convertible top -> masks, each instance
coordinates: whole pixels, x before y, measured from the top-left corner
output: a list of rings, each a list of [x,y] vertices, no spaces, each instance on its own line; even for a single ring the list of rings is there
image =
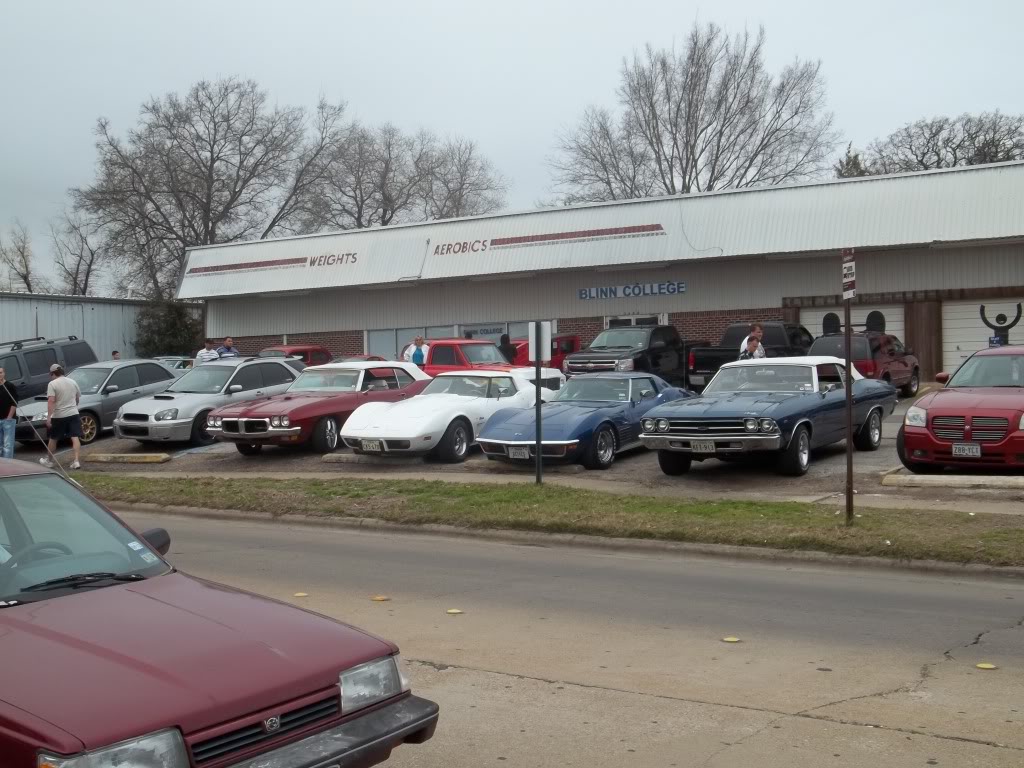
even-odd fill
[[[801,356],[797,357],[785,357],[739,360],[724,364],[722,368],[729,368],[751,366],[776,365],[786,365],[812,368],[825,364],[834,364],[845,367],[845,361],[839,358],[831,356]],[[856,368],[852,366],[852,378],[856,380],[865,378]]]

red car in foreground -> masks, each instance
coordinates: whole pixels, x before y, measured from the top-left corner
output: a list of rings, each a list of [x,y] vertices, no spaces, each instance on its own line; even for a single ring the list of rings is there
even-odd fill
[[[166,768],[237,768],[245,766],[331,766],[360,768],[386,761],[394,748],[405,743],[422,743],[433,736],[438,716],[437,704],[412,695],[394,645],[355,628],[280,602],[185,575],[163,560],[171,539],[163,528],[137,534],[72,482],[35,464],[0,459],[0,517],[5,533],[0,542],[0,656],[9,662],[0,666],[0,764],[5,768],[95,768],[110,766]]]
[[[270,397],[221,407],[207,415],[207,430],[217,439],[234,443],[242,455],[258,455],[266,445],[297,446],[307,444],[320,453],[332,452],[338,447],[340,428],[355,409],[368,402],[395,402],[418,394],[432,378],[412,363],[362,361],[306,367],[284,393]]]
[[[942,389],[919,398],[908,411],[897,437],[897,451],[903,465],[915,473],[935,472],[947,467],[1024,468],[1024,346],[1009,346],[979,351],[965,361],[952,377],[945,373],[936,374],[936,381],[946,384]]]

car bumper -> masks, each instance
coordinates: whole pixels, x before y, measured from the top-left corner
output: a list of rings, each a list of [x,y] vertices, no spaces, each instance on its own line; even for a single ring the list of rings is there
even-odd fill
[[[366,768],[386,761],[394,748],[405,743],[419,744],[429,740],[434,735],[440,710],[436,703],[414,696],[409,697],[274,751],[232,765],[228,768]]]
[[[180,442],[189,440],[191,437],[193,420],[189,419],[155,422],[148,422],[126,421],[115,418],[114,425],[116,437],[123,439],[132,439],[157,442]]]
[[[386,437],[378,436],[367,437],[355,435],[343,435],[341,437],[342,442],[356,453],[379,456],[416,456],[428,453],[436,447],[437,441],[431,436],[390,436]],[[370,450],[362,448],[364,442],[379,444],[381,450]]]
[[[35,431],[32,427],[29,422],[19,422],[15,428],[15,440],[23,442],[30,442],[39,439],[45,440],[48,439],[48,431],[45,421],[34,422]]]
[[[256,431],[226,431],[221,427],[208,426],[207,431],[218,440],[241,443],[264,444],[296,444],[302,441],[302,426],[282,427],[269,427],[265,429]]]
[[[643,433],[640,440],[648,449],[676,451],[700,455],[730,454],[781,450],[784,446],[783,437],[779,434],[769,435],[760,435],[754,434],[743,436],[695,438],[671,435],[649,434]],[[715,451],[695,450],[693,443],[714,443]]]
[[[967,439],[960,441],[939,440],[926,428],[905,426],[903,430],[904,438],[904,449],[907,459],[915,463],[967,468],[972,467],[1024,467],[1024,431],[1012,431],[1001,441],[994,443],[976,443]],[[977,457],[953,455],[954,445],[977,445],[981,455]]]
[[[513,462],[531,462],[535,460],[536,454],[536,441],[510,441],[477,439],[482,451],[486,455]],[[580,451],[580,444],[579,440],[563,441],[554,441],[542,440],[541,455],[545,461],[575,461]],[[527,456],[520,456],[513,458],[514,449],[523,449],[527,450]]]

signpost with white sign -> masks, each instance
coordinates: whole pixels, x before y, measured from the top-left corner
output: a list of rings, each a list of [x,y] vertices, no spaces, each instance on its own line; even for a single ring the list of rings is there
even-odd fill
[[[542,465],[542,363],[551,360],[551,321],[530,321],[529,326],[529,358],[535,361],[535,459],[536,483],[541,485],[543,472]]]
[[[851,302],[856,296],[856,276],[854,254],[854,248],[842,250],[842,282],[844,313],[845,384],[846,458],[846,498],[845,523],[848,527],[854,522],[853,491],[853,381],[851,311]]]

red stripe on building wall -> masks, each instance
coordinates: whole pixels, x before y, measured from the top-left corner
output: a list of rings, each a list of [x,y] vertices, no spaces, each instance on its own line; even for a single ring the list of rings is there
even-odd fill
[[[491,247],[569,240],[588,238],[664,232],[661,224],[653,224],[589,230],[500,238],[492,238],[490,242]]]
[[[307,263],[305,258],[288,258],[265,261],[249,262],[234,264],[216,265],[201,267],[196,267],[188,269],[188,274],[200,274],[275,267],[282,266],[290,266]]]

